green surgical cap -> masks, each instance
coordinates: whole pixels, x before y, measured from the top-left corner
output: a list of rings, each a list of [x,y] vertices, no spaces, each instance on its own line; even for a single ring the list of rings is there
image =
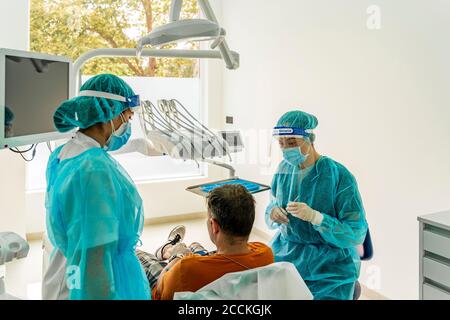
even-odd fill
[[[86,96],[80,96],[72,99],[67,100],[60,105],[54,114],[54,125],[59,132],[67,132],[77,127],[83,129],[88,128],[98,123],[105,123],[117,117],[124,111],[130,108],[123,102],[110,99]],[[97,91],[109,93],[125,97],[125,98],[134,96],[135,94],[130,86],[120,78],[111,74],[102,74],[91,78],[81,87],[80,91]]]
[[[315,116],[305,112],[298,110],[294,110],[296,111],[291,111],[286,113],[281,117],[277,123],[276,127],[290,127],[299,128],[305,130],[311,130],[316,128],[318,124],[318,120]],[[309,137],[311,142],[314,142],[316,137],[314,133],[310,133],[308,137]]]
[[[315,116],[302,111],[291,111],[284,114],[279,120],[276,127],[284,126],[285,127],[291,127],[300,128],[306,130],[310,129],[314,129],[318,126],[318,121]]]

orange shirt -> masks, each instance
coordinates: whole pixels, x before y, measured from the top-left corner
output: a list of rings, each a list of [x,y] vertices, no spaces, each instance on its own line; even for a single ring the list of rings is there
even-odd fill
[[[157,287],[156,285],[151,293],[154,300],[172,300],[175,292],[183,292],[187,291],[194,292],[208,284],[218,279],[228,273],[248,270],[237,263],[239,263],[251,269],[268,265],[274,263],[274,257],[271,248],[261,243],[256,242],[254,243],[249,243],[248,247],[251,251],[250,253],[241,255],[229,255],[230,258],[236,261],[236,263],[219,254],[208,256],[192,255],[184,257],[162,276]]]

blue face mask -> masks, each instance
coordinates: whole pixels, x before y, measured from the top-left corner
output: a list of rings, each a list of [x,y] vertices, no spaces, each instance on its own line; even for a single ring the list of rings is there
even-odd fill
[[[283,150],[283,156],[285,160],[289,163],[294,166],[298,166],[305,162],[308,156],[309,155],[304,155],[301,151],[299,147],[296,147],[292,148],[287,148]]]
[[[114,151],[118,150],[125,145],[128,141],[131,135],[131,123],[125,121],[117,131],[113,133],[109,139],[106,144],[106,150],[109,151]]]

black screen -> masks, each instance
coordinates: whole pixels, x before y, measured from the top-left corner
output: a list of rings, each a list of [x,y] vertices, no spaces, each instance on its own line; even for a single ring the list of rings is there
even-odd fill
[[[11,56],[6,56],[5,93],[5,137],[16,137],[46,133],[54,132],[55,130],[53,123],[53,113],[60,104],[69,97],[69,63]]]

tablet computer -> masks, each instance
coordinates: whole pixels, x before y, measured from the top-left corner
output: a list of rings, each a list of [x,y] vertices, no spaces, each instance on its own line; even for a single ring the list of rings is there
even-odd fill
[[[194,186],[189,187],[185,190],[205,197],[214,189],[226,185],[234,184],[238,184],[243,186],[252,194],[253,194],[265,191],[270,190],[269,186],[259,183],[251,181],[238,178],[231,178],[233,179],[222,180]]]

